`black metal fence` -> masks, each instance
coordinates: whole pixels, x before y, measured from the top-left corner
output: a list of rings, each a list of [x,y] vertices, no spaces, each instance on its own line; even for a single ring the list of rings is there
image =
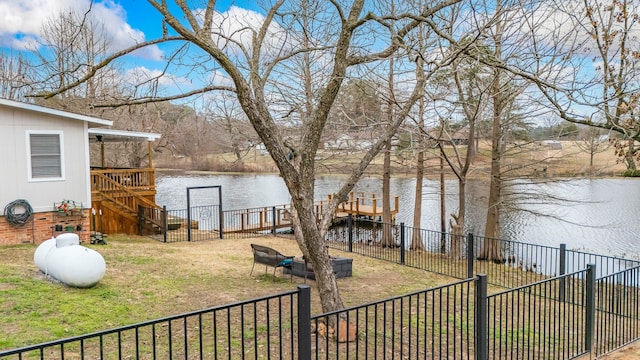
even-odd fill
[[[152,238],[165,242],[199,241],[226,238],[235,238],[254,237],[258,235],[270,233],[275,234],[282,231],[291,231],[292,227],[288,207],[284,205],[268,207],[220,211],[220,205],[207,205],[205,206],[193,206],[187,209],[166,210],[166,208],[156,209],[140,207],[139,214],[139,235],[149,234]],[[155,231],[147,231],[150,218],[158,219]]]
[[[291,220],[289,206],[285,205],[277,206],[232,210],[227,210],[223,211],[224,223],[223,221],[225,237],[251,237],[263,234],[275,234],[281,231],[291,231],[293,226]]]
[[[595,305],[596,313],[595,334],[596,344],[595,352],[596,356],[609,352],[640,338],[640,265],[596,279],[595,288]]]
[[[474,284],[477,279],[468,279],[459,282],[370,303],[338,311],[315,316],[311,318],[313,359],[473,359],[475,350],[474,341],[475,334],[474,295]]]
[[[595,265],[589,265],[587,269],[544,280],[525,286],[493,294],[488,293],[487,276],[483,275],[441,286],[311,317],[311,291],[308,285],[299,285],[297,289],[288,292],[61,340],[0,352],[0,359],[38,358],[43,359],[121,359],[125,358],[166,359],[254,359],[263,358],[286,359],[390,359],[397,358],[505,359],[518,358],[571,359],[590,352],[597,355],[610,351],[637,338],[639,290],[634,284],[622,289],[621,281],[637,282],[639,267],[611,275],[622,279],[603,278],[595,281]]]
[[[164,318],[118,328],[7,351],[0,351],[0,359],[23,359],[27,358],[56,359],[199,359],[207,358],[220,359],[268,358],[289,359],[297,359],[300,352],[296,346],[309,346],[310,334],[305,341],[299,341],[299,336],[305,336],[304,327],[300,327],[300,320],[309,317],[310,290],[308,286],[301,286],[297,290],[284,293]],[[309,327],[307,319],[307,334]]]
[[[312,317],[310,287],[302,284],[296,290],[280,294],[155,320],[118,328],[7,351],[0,351],[0,359],[19,359],[35,357],[42,359],[63,359],[68,358],[91,359],[121,359],[125,358],[166,359],[178,358],[183,359],[254,359],[263,358],[286,359],[310,359],[435,358],[474,359],[474,278],[459,282],[334,312]]]
[[[446,358],[462,359],[541,358],[560,359],[573,358],[590,351],[597,356],[611,351],[640,338],[640,261],[632,260],[559,248],[470,235],[463,236],[365,220],[349,218],[344,225],[331,227],[325,240],[330,247],[466,280],[443,286],[327,314],[311,317],[309,288],[302,286],[296,291],[152,321],[120,328],[0,353],[0,358],[141,358],[317,358]],[[165,231],[160,239],[164,242],[201,240],[279,232],[292,226],[285,206],[224,211],[215,205],[182,210],[164,210],[159,213]],[[488,296],[487,283],[511,289]]]
[[[487,296],[487,344],[488,358],[495,359],[543,358],[548,359],[570,359],[590,351],[593,342],[594,278],[593,267],[588,269],[544,280],[531,284]]]
[[[479,273],[487,274],[490,284],[510,288],[516,288],[548,278],[585,269],[587,264],[595,264],[600,277],[640,265],[640,261],[570,250],[562,243],[559,248],[507,240],[487,238],[470,234],[465,236],[408,227],[403,224],[385,224],[369,220],[348,217],[345,224],[333,227],[327,232],[326,242],[329,247],[379,259],[390,261],[417,268],[462,279],[471,277]]]

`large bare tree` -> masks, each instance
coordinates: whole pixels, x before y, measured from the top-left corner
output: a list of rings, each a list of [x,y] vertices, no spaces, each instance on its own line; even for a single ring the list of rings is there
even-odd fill
[[[396,115],[392,123],[386,125],[384,134],[363,156],[323,214],[315,214],[314,189],[316,170],[315,158],[329,113],[344,80],[363,66],[408,52],[407,41],[420,22],[437,28],[432,16],[460,0],[435,1],[425,5],[419,11],[407,12],[397,9],[394,26],[390,25],[391,15],[380,6],[360,0],[345,3],[338,1],[274,1],[265,11],[263,17],[250,14],[258,23],[245,22],[236,27],[238,20],[216,10],[216,1],[210,0],[202,8],[192,8],[183,0],[170,4],[165,0],[160,1],[148,0],[149,5],[162,16],[163,36],[140,43],[106,57],[73,82],[42,95],[49,97],[57,95],[89,81],[97,71],[111,62],[146,46],[161,44],[173,45],[176,51],[167,57],[167,72],[188,64],[193,73],[221,74],[228,82],[203,82],[200,88],[168,94],[154,92],[136,96],[129,100],[101,104],[112,105],[171,100],[219,90],[233,93],[276,164],[290,193],[294,211],[297,239],[302,252],[307,255],[313,266],[323,310],[328,311],[343,307],[327,249],[324,243],[324,234],[330,223],[338,203],[350,192],[369,164],[399,127],[421,94],[425,81],[424,70],[414,62],[415,73],[413,84],[401,99],[396,98]],[[297,124],[299,137],[290,138],[282,126],[283,121]],[[311,66],[298,66],[308,58]]]

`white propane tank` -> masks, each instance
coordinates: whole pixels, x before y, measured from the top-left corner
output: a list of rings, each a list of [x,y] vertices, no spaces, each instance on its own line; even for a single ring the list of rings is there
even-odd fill
[[[34,254],[34,261],[39,270],[57,280],[69,286],[84,288],[91,287],[101,280],[105,273],[106,269],[106,264],[103,257],[98,252],[80,245],[78,235],[74,233],[64,233],[55,238],[47,240],[38,246]]]

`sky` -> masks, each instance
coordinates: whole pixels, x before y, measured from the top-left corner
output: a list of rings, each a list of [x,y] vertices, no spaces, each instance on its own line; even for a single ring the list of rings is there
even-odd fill
[[[5,49],[22,50],[29,49],[37,45],[41,34],[43,24],[61,12],[71,9],[83,14],[91,5],[91,0],[0,0],[0,47]],[[145,0],[94,0],[92,7],[92,12],[107,24],[106,28],[113,43],[113,47],[121,49],[131,45],[136,41],[153,39],[161,36],[161,15]],[[233,7],[255,11],[260,11],[253,0],[218,0],[216,6],[222,13]],[[158,47],[150,47],[135,54],[140,58],[148,60],[159,60],[163,53]]]
[[[161,37],[162,16],[145,0],[94,0],[93,5],[91,0],[0,0],[0,49],[23,50],[37,48],[41,34],[43,24],[61,12],[73,9],[77,13],[83,13],[92,5],[92,13],[106,24],[106,28],[113,47],[112,51],[126,48],[138,42]],[[225,27],[221,27],[225,33],[237,35],[238,26],[245,26],[262,22],[263,11],[251,0],[217,0],[216,5],[219,23],[223,23]],[[170,54],[170,45],[146,47],[125,58],[128,75],[133,81],[142,77],[150,78],[158,74],[162,74],[165,63],[162,58]],[[188,78],[186,74],[174,73],[162,78],[166,85],[178,91],[192,91],[196,86],[193,82],[194,77]],[[223,74],[213,73],[212,78],[219,84],[227,80]],[[274,48],[280,48],[278,41],[281,37],[276,35],[266,37],[274,43]],[[550,21],[554,28],[558,28],[558,22]],[[244,36],[241,41],[246,43],[248,39]],[[212,81],[211,77],[204,81]],[[588,71],[594,71],[591,66]],[[199,3],[195,1],[188,3]]]
[[[40,45],[43,25],[55,18],[58,14],[72,10],[76,14],[84,14],[90,8],[93,15],[105,24],[106,36],[110,41],[111,47],[109,54],[129,47],[137,43],[162,37],[162,15],[146,0],[82,0],[0,0],[0,50],[15,52],[20,51],[28,53],[35,49],[43,49]],[[124,57],[124,78],[135,84],[162,75],[159,79],[161,85],[169,92],[186,92],[200,87],[199,80],[210,81],[223,85],[229,81],[226,75],[214,72],[207,75],[208,79],[196,76],[188,76],[175,71],[165,72],[166,57],[170,57],[173,43],[169,43],[158,46],[148,46]],[[235,33],[239,22],[245,26],[249,24],[262,23],[264,11],[256,5],[255,1],[247,0],[218,0],[216,4],[217,15],[226,25],[228,33]],[[227,19],[242,19],[235,22]],[[176,6],[172,0],[167,2]]]

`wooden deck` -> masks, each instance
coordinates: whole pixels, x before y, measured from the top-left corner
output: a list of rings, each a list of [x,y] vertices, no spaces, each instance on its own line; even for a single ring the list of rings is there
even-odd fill
[[[235,211],[225,212],[225,226],[223,230],[226,233],[249,233],[269,231],[274,229],[292,228],[293,226],[290,215],[289,205],[279,205],[274,207],[257,208],[240,211]]]
[[[292,228],[293,226],[289,214],[290,205],[281,205],[276,206],[275,225],[273,219],[273,208],[267,208],[249,209],[238,212],[224,212],[226,217],[224,231],[226,233],[247,233],[269,231],[274,229]],[[334,218],[335,221],[340,221],[350,215],[357,217],[370,219],[376,221],[381,221],[383,213],[381,198],[377,198],[374,193],[368,196],[363,193],[356,194],[351,193],[348,201],[340,204],[337,209]],[[329,196],[327,201],[317,201],[315,205],[316,214],[320,214],[324,213],[325,208],[331,200],[331,196]],[[392,221],[394,221],[399,209],[399,200],[395,195],[391,210]]]
[[[290,213],[290,204],[274,206],[230,211],[225,211],[223,215],[223,233],[253,233],[268,232],[273,230],[294,228]],[[350,215],[355,217],[369,219],[375,221],[382,221],[383,212],[382,205],[382,199],[374,194],[356,193],[351,192],[348,200],[338,205],[333,218],[334,222],[340,222]],[[114,187],[110,193],[113,198],[118,194],[127,199],[136,198],[131,196],[132,189],[126,186],[126,191],[115,188],[112,180],[99,172],[93,175],[94,183],[102,184],[101,188]],[[167,220],[167,224],[170,231],[184,231],[187,227],[186,219],[172,215]],[[152,189],[152,194],[155,194],[155,185],[146,181],[136,181],[133,188],[139,190],[148,191]],[[332,198],[330,194],[326,200],[315,201],[315,207],[316,214],[323,214]],[[391,203],[391,221],[394,222],[399,209],[399,203],[398,196],[393,196]],[[124,172],[125,179],[146,179],[151,178]],[[199,228],[198,221],[192,219],[191,228],[195,230]],[[147,199],[138,199],[136,206],[131,206],[132,210],[136,208],[138,204]],[[218,231],[218,229],[204,229],[208,231]],[[133,217],[136,212],[130,211]],[[95,197],[101,199],[100,195]]]
[[[101,228],[101,232],[109,234],[115,233],[138,234],[138,228],[139,222],[138,217],[139,205],[149,208],[162,210],[155,202],[156,189],[155,182],[155,170],[151,168],[131,169],[108,169],[92,168],[90,172],[92,207],[96,212],[101,214],[99,223]],[[97,228],[93,218],[92,220],[92,230]]]
[[[378,197],[374,194],[368,195],[362,192],[356,194],[352,192],[349,196],[349,200],[340,204],[339,205],[336,211],[335,217],[340,219],[348,216],[349,215],[370,219],[376,221],[381,221],[383,216],[382,199]],[[391,212],[392,221],[394,221],[399,209],[399,200],[398,196],[394,196],[391,205],[390,214]],[[331,196],[330,194],[327,201],[331,201]]]

